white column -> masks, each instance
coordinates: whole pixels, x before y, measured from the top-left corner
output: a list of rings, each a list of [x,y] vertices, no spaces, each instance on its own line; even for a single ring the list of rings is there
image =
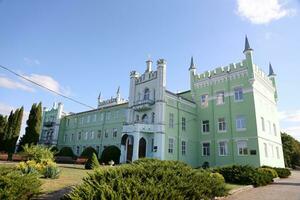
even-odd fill
[[[159,159],[164,160],[165,146],[165,134],[159,133],[155,133],[154,136],[154,145],[157,146],[157,151],[154,156]]]
[[[126,145],[121,145],[121,150],[120,163],[125,163],[126,161]]]
[[[140,136],[139,132],[135,132],[133,136],[134,137],[133,150],[132,161],[136,160],[138,159],[139,147],[139,134]]]

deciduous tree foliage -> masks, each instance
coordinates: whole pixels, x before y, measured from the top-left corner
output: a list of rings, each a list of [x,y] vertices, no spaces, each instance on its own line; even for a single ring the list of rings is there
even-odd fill
[[[295,168],[296,166],[300,166],[300,142],[288,134],[286,133],[281,133],[281,137],[282,141],[283,149],[285,164],[288,168],[289,167]]]

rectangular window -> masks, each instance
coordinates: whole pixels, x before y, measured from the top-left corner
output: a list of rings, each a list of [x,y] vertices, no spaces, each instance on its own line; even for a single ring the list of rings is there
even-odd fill
[[[235,101],[242,101],[243,99],[243,89],[240,87],[236,88],[234,90],[234,97]]]
[[[154,138],[152,138],[151,141],[151,151],[154,152]]]
[[[168,153],[172,153],[171,154],[174,152],[174,138],[169,138],[168,152]]]
[[[115,127],[113,130],[113,137],[116,138],[117,136],[117,129]]]
[[[90,139],[94,139],[94,131],[91,131],[90,134]]]
[[[182,117],[182,131],[185,131],[186,129],[186,118]]]
[[[273,126],[274,135],[277,136],[277,132],[276,125],[274,123]]]
[[[261,117],[261,123],[262,131],[265,131],[265,126],[264,119],[265,118]]]
[[[106,115],[106,120],[110,120],[111,118],[111,112],[107,112]]]
[[[271,134],[271,123],[268,119],[268,133]]]
[[[174,114],[173,113],[169,113],[169,128],[173,128],[174,126]]]
[[[87,123],[90,123],[90,115],[88,115],[87,118]]]
[[[97,119],[97,115],[95,113],[93,116],[93,122],[96,122]]]
[[[72,133],[71,137],[71,141],[74,141],[74,133]]]
[[[278,159],[280,159],[279,147],[276,147],[277,160]]]
[[[85,132],[85,140],[89,139],[88,138],[88,132]]]
[[[219,132],[225,132],[226,130],[226,125],[225,118],[219,118],[218,121],[218,128]]]
[[[274,148],[273,144],[269,144],[270,149],[271,149],[272,156],[274,159]]]
[[[181,151],[182,149],[182,155],[186,155],[186,141],[182,141],[181,145],[182,147]]]
[[[203,120],[202,123],[202,132],[204,133],[208,133],[210,131],[209,128],[209,120]]]
[[[248,155],[247,141],[238,141],[237,143],[238,155]]]
[[[219,142],[219,154],[220,156],[224,156],[228,155],[227,142],[226,141],[223,141]]]
[[[67,140],[67,134],[65,134],[64,137],[64,142],[68,141]]]
[[[210,156],[210,143],[208,142],[206,142],[202,144],[202,155],[205,156]]]
[[[266,143],[264,143],[264,147],[265,157],[268,157],[268,148]]]
[[[208,106],[208,94],[203,94],[205,95],[201,95],[201,106],[206,107]]]
[[[240,131],[241,130],[245,130],[246,128],[246,120],[244,116],[239,116],[237,117],[236,118],[236,130]]]
[[[105,138],[109,137],[108,136],[108,132],[106,128],[104,132],[105,132]]]
[[[224,91],[219,91],[218,93],[217,91],[216,104],[219,105],[224,104],[225,100],[225,95]]]
[[[76,148],[76,153],[79,157],[80,151],[80,147],[78,145]]]
[[[78,140],[81,140],[81,132],[79,132],[78,135]]]
[[[101,130],[98,130],[97,139],[100,139],[101,137]]]

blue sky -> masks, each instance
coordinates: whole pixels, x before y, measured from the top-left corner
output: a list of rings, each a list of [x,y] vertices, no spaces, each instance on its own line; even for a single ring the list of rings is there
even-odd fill
[[[271,60],[277,79],[279,98],[278,107],[280,112],[282,129],[300,139],[300,94],[298,90],[300,83],[300,45],[300,0],[212,0],[208,1],[190,0],[156,0],[146,1],[134,0],[120,1],[114,0],[106,1],[92,0],[88,1],[78,0],[57,0],[50,1],[28,0],[24,1],[14,0],[0,0],[0,64],[8,67],[26,76],[55,90],[77,99],[85,103],[96,107],[97,97],[101,90],[104,99],[114,95],[116,90],[120,84],[122,96],[128,98],[129,74],[131,70],[144,71],[145,67],[145,60],[150,56],[154,61],[164,57],[167,61],[167,88],[175,92],[189,89],[189,75],[188,70],[190,58],[193,55],[199,72],[226,65],[233,62],[237,62],[244,58],[242,51],[244,46],[244,38],[247,33],[251,46],[254,50],[254,62],[267,72],[269,62]],[[32,103],[42,101],[43,106],[51,107],[54,101],[63,101],[66,111],[78,112],[88,109],[23,81],[5,71],[0,70],[0,114],[8,114],[9,110],[23,105],[28,113]]]

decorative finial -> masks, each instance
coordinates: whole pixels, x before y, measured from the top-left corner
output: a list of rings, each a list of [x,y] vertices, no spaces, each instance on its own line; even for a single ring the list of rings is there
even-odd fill
[[[244,53],[247,51],[253,51],[253,50],[250,46],[247,36],[246,34],[245,39],[245,48],[243,52]]]
[[[191,58],[190,66],[189,70],[196,69],[195,65],[194,64],[193,55]]]
[[[269,63],[269,75],[267,76],[275,76],[276,75],[273,70],[271,63]]]

